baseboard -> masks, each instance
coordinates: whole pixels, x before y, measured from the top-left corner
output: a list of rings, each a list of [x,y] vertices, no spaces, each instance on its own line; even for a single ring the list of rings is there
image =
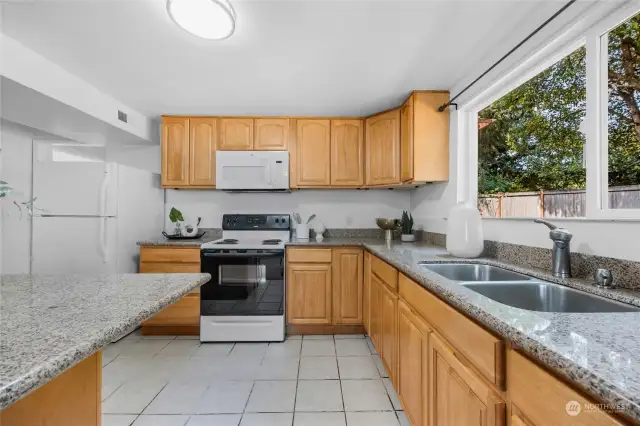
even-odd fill
[[[316,335],[339,334],[364,334],[365,330],[363,325],[328,325],[306,324],[287,324],[287,335],[296,335],[307,334]]]
[[[150,336],[173,335],[181,335],[200,336],[200,325],[182,326],[147,326],[143,325],[141,328],[141,334],[144,336]]]

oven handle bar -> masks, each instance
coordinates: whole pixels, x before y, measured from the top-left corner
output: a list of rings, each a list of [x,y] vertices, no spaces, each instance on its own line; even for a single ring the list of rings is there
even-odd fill
[[[257,258],[276,257],[285,255],[281,252],[267,253],[236,253],[238,252],[230,253],[208,253],[203,250],[202,256],[209,258],[227,258],[231,257],[238,258]]]

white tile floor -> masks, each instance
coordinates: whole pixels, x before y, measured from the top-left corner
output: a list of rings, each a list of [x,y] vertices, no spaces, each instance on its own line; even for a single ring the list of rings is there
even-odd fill
[[[186,337],[145,338],[134,332],[121,341],[106,348],[103,354],[103,426],[410,426],[390,382],[370,340],[362,335],[322,336],[294,336],[281,343],[200,344],[199,340]]]

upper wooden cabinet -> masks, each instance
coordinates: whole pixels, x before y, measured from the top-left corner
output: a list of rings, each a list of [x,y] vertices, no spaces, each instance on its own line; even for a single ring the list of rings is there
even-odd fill
[[[332,250],[332,260],[333,276],[332,280],[333,292],[333,324],[363,324],[363,251],[358,248],[341,248]]]
[[[437,111],[439,107],[449,101],[449,92],[443,91],[417,91],[412,94],[400,109],[400,171],[402,183],[447,181],[449,176],[449,108],[442,112]]]
[[[400,134],[399,130],[400,120],[400,109],[395,109],[366,119],[366,158],[365,165],[367,185],[389,185],[400,184]]]
[[[330,120],[301,119],[297,121],[296,154],[296,181],[298,187],[330,186],[331,182],[331,159]]]
[[[161,183],[163,187],[176,187],[189,185],[189,153],[190,149],[189,144],[189,119],[181,117],[164,117],[162,121],[161,164]]]
[[[284,118],[260,118],[255,120],[255,124],[254,129],[255,137],[253,149],[257,150],[288,150],[289,124],[290,119]]]
[[[331,120],[331,186],[360,186],[364,185],[364,126],[362,120],[354,119],[356,120]]]
[[[429,338],[429,414],[431,418],[431,425],[501,426],[506,425],[506,405],[490,387],[457,357],[453,349],[439,337],[436,333],[432,333]]]
[[[189,143],[190,147],[189,172],[189,185],[194,186],[211,187],[215,187],[216,164],[215,159],[217,139],[216,119],[208,118],[192,118],[190,121],[190,138]]]
[[[219,129],[218,150],[252,150],[254,146],[254,122],[253,118],[221,118],[219,121]]]

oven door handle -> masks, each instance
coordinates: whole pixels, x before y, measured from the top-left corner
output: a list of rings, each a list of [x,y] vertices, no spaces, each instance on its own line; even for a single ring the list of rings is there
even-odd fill
[[[201,252],[202,256],[209,258],[227,258],[231,257],[236,258],[262,258],[283,256],[283,253],[213,253]]]

